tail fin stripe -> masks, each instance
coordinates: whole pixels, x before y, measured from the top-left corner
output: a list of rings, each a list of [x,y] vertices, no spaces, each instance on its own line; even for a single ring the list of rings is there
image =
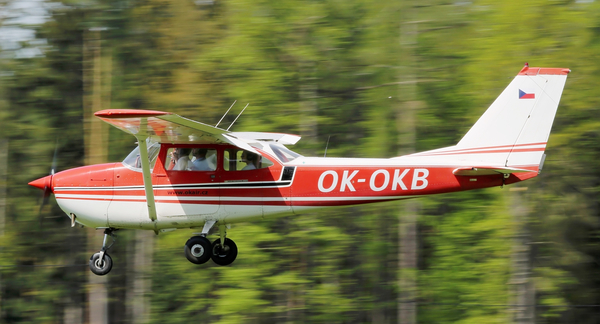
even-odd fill
[[[541,143],[521,144],[484,147],[461,149],[438,151],[432,151],[414,154],[413,155],[425,156],[430,155],[443,155],[466,154],[489,153],[499,153],[515,151],[521,152],[536,151],[543,151],[546,146],[546,142]]]
[[[497,153],[502,153],[523,152],[537,152],[541,151],[541,152],[545,151],[545,148],[530,148],[528,149],[508,149],[492,150],[472,151],[458,152],[454,152],[434,153],[429,155],[433,155],[438,156],[449,155],[453,155],[474,154]]]

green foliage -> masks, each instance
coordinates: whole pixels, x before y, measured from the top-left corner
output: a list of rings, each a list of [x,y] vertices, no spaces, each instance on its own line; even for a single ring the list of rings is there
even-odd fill
[[[455,144],[526,62],[534,66],[555,66],[572,68],[547,149],[548,156],[541,177],[528,183],[524,206],[528,209],[527,225],[532,237],[531,267],[537,305],[536,316],[545,323],[564,322],[566,314],[593,323],[594,308],[567,309],[554,306],[596,304],[599,297],[598,263],[600,158],[596,59],[600,50],[600,4],[574,1],[482,1],[450,3],[436,1],[397,3],[358,0],[298,1],[240,0],[211,2],[143,0],[131,2],[101,0],[93,3],[76,1],[50,8],[50,20],[36,28],[38,38],[48,42],[40,46],[44,55],[31,58],[10,58],[10,51],[0,52],[0,138],[9,139],[8,201],[5,232],[0,238],[1,322],[55,323],[63,320],[67,308],[85,309],[88,245],[84,230],[69,228],[69,221],[52,200],[38,215],[39,191],[24,184],[48,173],[56,146],[59,170],[83,165],[83,39],[92,27],[105,27],[101,33],[104,62],[109,65],[110,108],[164,109],[213,125],[235,100],[239,101],[221,126],[228,127],[243,106],[250,105],[233,130],[299,133],[305,137],[295,149],[307,155],[321,155],[329,139],[328,156],[387,157],[398,155],[401,133],[398,108],[405,99],[406,82],[417,85],[416,150],[425,150]],[[152,283],[150,323],[187,323],[191,319],[214,323],[322,322],[327,323],[397,322],[398,303],[398,203],[327,210],[236,225],[228,232],[238,245],[240,255],[232,266],[192,265],[183,258],[183,244],[193,233],[185,230],[159,235],[150,272]],[[419,222],[418,319],[421,323],[489,323],[510,321],[513,239],[519,229],[510,211],[513,201],[506,188],[422,198]],[[110,275],[111,322],[129,322],[128,283],[140,274],[130,274],[133,234],[124,233],[113,250],[116,267]],[[133,146],[134,138],[111,129],[111,160],[121,160]],[[401,44],[400,29],[416,24],[416,44]],[[415,80],[406,80],[403,74],[410,63]]]
[[[425,322],[473,322],[482,318],[487,318],[486,322],[502,322],[507,318],[506,309],[497,306],[506,304],[508,297],[505,287],[509,280],[510,264],[512,242],[511,237],[515,230],[505,201],[493,199],[503,195],[497,187],[481,193],[466,193],[449,195],[433,206],[424,209],[423,226],[428,233],[425,244],[425,252],[427,256],[427,265],[419,277],[419,289],[422,293],[422,298],[427,301],[421,316]],[[443,215],[438,215],[440,207],[446,209]]]

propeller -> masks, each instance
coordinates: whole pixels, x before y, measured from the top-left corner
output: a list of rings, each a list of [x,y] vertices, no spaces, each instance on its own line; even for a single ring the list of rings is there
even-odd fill
[[[44,183],[43,196],[42,201],[39,212],[41,213],[42,210],[44,206],[48,203],[49,197],[52,191],[52,179],[56,171],[57,162],[58,140],[57,141],[55,147],[50,173],[49,177],[50,177],[48,181]]]
[[[56,172],[57,161],[58,139],[55,148],[51,168],[49,175],[30,182],[29,181],[29,185],[36,187],[43,190],[42,197],[42,201],[39,209],[39,213],[41,214],[43,207],[48,203],[49,197],[53,190],[52,185],[52,181],[53,177]]]

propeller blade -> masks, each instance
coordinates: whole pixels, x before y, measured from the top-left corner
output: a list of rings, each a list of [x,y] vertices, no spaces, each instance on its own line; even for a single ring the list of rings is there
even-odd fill
[[[55,148],[54,152],[53,157],[51,168],[50,175],[54,175],[56,173],[57,161],[58,143],[58,138],[56,141]]]
[[[46,186],[47,187],[44,187],[42,195],[42,201],[39,209],[39,213],[41,213],[43,208],[48,202],[51,191],[51,188]]]
[[[57,163],[58,139],[57,139],[53,156],[50,172],[51,173],[47,176],[30,182],[29,185],[39,188],[43,190],[42,199],[39,210],[39,214],[41,214],[43,207],[48,203],[49,197],[52,192],[52,182],[53,176],[56,172]]]

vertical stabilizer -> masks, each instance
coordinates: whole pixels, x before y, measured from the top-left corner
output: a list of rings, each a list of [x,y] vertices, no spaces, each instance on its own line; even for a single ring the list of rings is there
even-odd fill
[[[561,68],[531,68],[526,65],[469,131],[454,148],[466,154],[465,159],[478,162],[487,165],[493,165],[517,168],[538,169],[541,162],[552,125],[567,77],[570,70]]]

